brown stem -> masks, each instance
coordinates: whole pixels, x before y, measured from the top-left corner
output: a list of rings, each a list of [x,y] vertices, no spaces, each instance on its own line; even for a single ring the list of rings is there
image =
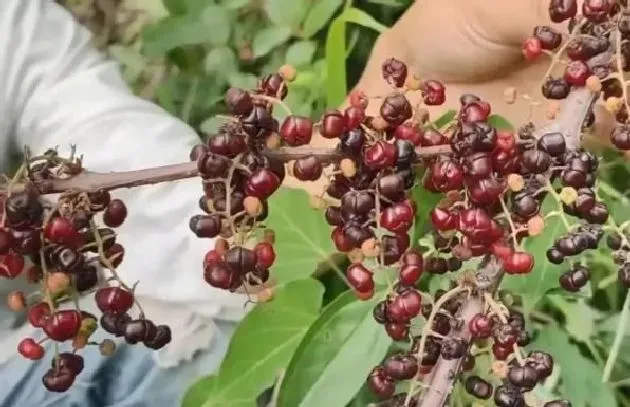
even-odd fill
[[[581,147],[582,126],[597,96],[585,88],[573,90],[564,101],[562,110],[554,122],[537,130],[533,135],[538,138],[547,133],[560,132],[565,136],[565,140],[568,150],[575,150]],[[440,357],[429,376],[425,380],[426,390],[422,393],[417,405],[419,407],[444,407],[458,377],[463,359],[446,360]],[[482,292],[494,294],[504,274],[500,262],[494,258],[487,258],[480,264],[477,275],[477,281]],[[476,314],[484,312],[485,303],[481,294],[470,297],[460,308],[457,316],[464,321],[460,329],[455,330],[448,335],[460,337],[470,343],[471,336],[468,328],[469,322]]]

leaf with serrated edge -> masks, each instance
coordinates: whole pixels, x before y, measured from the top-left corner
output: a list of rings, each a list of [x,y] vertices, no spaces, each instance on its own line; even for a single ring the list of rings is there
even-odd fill
[[[374,321],[372,309],[383,295],[378,291],[372,300],[364,302],[357,300],[354,292],[348,291],[330,303],[313,324],[297,349],[286,371],[279,395],[277,407],[306,407],[345,406],[360,389],[371,369],[382,360],[392,342],[383,329]]]
[[[206,377],[200,380],[211,380],[212,386],[205,389],[195,384],[190,388],[197,393],[185,396],[190,400],[204,400],[203,407],[236,406],[240,407],[255,406],[255,399],[261,392],[272,384],[280,371],[285,368],[299,343],[311,324],[317,317],[322,300],[324,288],[317,280],[307,279],[292,282],[280,288],[272,301],[259,304],[250,311],[234,332],[226,355],[217,374],[211,379]],[[183,407],[198,407],[192,405]]]
[[[312,209],[309,205],[309,198],[306,192],[295,189],[286,189],[282,188],[273,195],[269,201],[270,213],[265,225],[274,230],[275,238],[274,248],[276,253],[276,261],[271,270],[276,279],[279,283],[306,278],[312,274],[322,262],[328,262],[330,257],[337,251],[330,237],[331,229],[326,222],[322,212]]]

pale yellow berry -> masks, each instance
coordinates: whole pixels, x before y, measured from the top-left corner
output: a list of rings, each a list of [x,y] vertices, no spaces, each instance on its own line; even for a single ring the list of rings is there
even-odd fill
[[[512,173],[508,175],[507,180],[508,187],[513,191],[516,192],[521,191],[524,187],[525,183],[523,178],[520,174]]]
[[[77,334],[72,340],[72,345],[73,349],[78,350],[85,348],[87,344],[89,338],[85,335]]]
[[[371,125],[375,130],[379,131],[383,131],[388,128],[388,124],[386,120],[380,116],[377,116],[372,119],[371,124]]]
[[[599,93],[602,89],[602,85],[601,81],[597,76],[593,75],[589,77],[588,77],[586,81],[586,86],[591,92],[595,93]]]
[[[348,158],[345,158],[340,161],[339,167],[341,172],[343,176],[347,178],[351,178],[355,176],[357,172],[357,168],[356,164],[353,160]]]
[[[356,264],[361,263],[365,260],[365,257],[361,249],[356,249],[356,248],[347,253],[347,254],[349,261]]]
[[[99,345],[99,350],[102,356],[111,356],[115,353],[116,349],[116,344],[113,340],[109,339],[104,339]]]
[[[614,96],[607,99],[606,98],[604,105],[606,110],[611,113],[616,113],[621,108],[622,104],[623,103],[621,98],[615,97]]]
[[[279,68],[278,72],[286,82],[291,82],[295,79],[297,75],[297,71],[296,70],[292,65],[286,64]]]
[[[274,297],[275,292],[274,291],[273,287],[267,287],[256,293],[256,301],[259,302],[267,302],[271,301]]]
[[[535,236],[540,234],[544,230],[545,224],[544,219],[541,215],[536,215],[528,220],[527,225],[528,234],[531,236]]]
[[[312,208],[318,210],[322,210],[326,208],[327,207],[327,203],[326,202],[322,197],[313,195],[309,197],[309,203]]]
[[[504,361],[494,361],[491,366],[492,373],[497,377],[497,378],[502,379],[506,377],[509,369],[508,364]]]
[[[532,392],[528,392],[524,393],[524,400],[527,406],[539,406],[543,404],[543,402],[539,399],[537,395]]]
[[[80,328],[78,334],[81,335],[88,337],[98,328],[98,323],[96,319],[92,318],[84,318],[81,322]]]
[[[376,238],[372,238],[365,240],[361,246],[361,251],[364,256],[369,258],[372,257],[377,257],[380,253],[380,247],[379,243]]]
[[[266,138],[265,143],[266,147],[271,150],[272,150],[276,149],[281,146],[282,140],[280,136],[276,133],[272,133]]]
[[[275,242],[275,232],[271,229],[266,229],[263,234],[263,241],[265,242],[273,245]]]
[[[246,212],[249,216],[254,218],[258,216],[262,213],[263,209],[263,205],[259,198],[252,196],[247,196],[243,202],[243,206]]]
[[[511,104],[515,103],[517,96],[517,91],[515,87],[508,87],[504,89],[504,93],[503,94],[505,103],[510,104]]]
[[[7,299],[7,303],[9,308],[13,311],[20,311],[25,309],[26,305],[26,300],[23,291],[13,291],[8,294]]]
[[[574,188],[570,187],[563,187],[559,195],[561,200],[567,205],[570,205],[577,200],[578,194],[576,190]]]
[[[413,91],[417,91],[421,88],[421,84],[422,82],[414,75],[408,75],[405,81],[404,87],[409,90]]]
[[[70,278],[68,274],[61,272],[53,272],[48,275],[46,282],[47,287],[51,294],[55,295],[60,293],[67,289],[70,283]]]
[[[547,119],[552,120],[556,118],[560,112],[562,108],[562,105],[560,101],[556,100],[552,100],[547,103],[545,113]]]

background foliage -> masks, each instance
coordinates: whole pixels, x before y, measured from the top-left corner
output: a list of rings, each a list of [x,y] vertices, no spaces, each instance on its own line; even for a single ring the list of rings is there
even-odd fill
[[[224,113],[223,92],[230,86],[253,87],[257,77],[288,62],[300,69],[298,78],[291,86],[288,102],[296,113],[316,117],[326,106],[336,106],[343,100],[346,90],[356,83],[378,33],[392,24],[413,0],[58,0],[95,33],[95,43],[120,61],[126,79],[139,96],[153,100],[191,125],[204,137],[216,128],[215,114]],[[307,195],[297,191],[282,191],[274,197],[268,225],[276,229],[278,261],[273,270],[280,284],[274,301],[256,306],[237,329],[225,361],[216,375],[202,378],[188,390],[185,407],[214,406],[246,407],[256,405],[256,397],[275,382],[279,383],[278,407],[365,406],[373,401],[362,385],[369,370],[389,352],[396,351],[388,338],[372,319],[373,302],[358,302],[342,282],[343,261],[330,261],[333,249],[323,215],[308,209]],[[604,248],[584,259],[592,268],[593,278],[586,290],[571,296],[557,289],[560,268],[540,260],[530,277],[508,278],[503,286],[512,293],[504,299],[525,312],[535,339],[532,346],[552,353],[558,365],[550,379],[535,392],[543,399],[562,394],[579,407],[630,406],[630,373],[630,302],[616,283],[616,267]],[[630,166],[612,153],[599,151],[610,159],[602,166],[599,193],[606,201],[617,224],[630,220],[630,201],[625,193],[630,187]],[[425,235],[426,211],[437,198],[418,188],[412,192],[421,205],[414,232],[415,244],[431,238]],[[563,230],[551,220],[543,235],[526,244],[539,260],[547,247]],[[424,289],[433,292],[449,285],[449,276],[423,280]],[[472,401],[458,385],[453,397],[452,406],[470,406]],[[487,370],[491,359],[483,355],[478,359],[476,369]],[[610,352],[616,335],[621,342],[619,352]],[[607,384],[601,376],[611,374]]]

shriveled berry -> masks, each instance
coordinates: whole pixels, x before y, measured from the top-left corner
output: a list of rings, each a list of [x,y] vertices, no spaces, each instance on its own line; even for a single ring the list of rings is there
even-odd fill
[[[434,80],[426,80],[421,86],[421,91],[424,103],[428,106],[434,106],[441,105],[445,102],[446,98],[446,90],[444,86],[441,82]]]
[[[521,48],[522,53],[524,57],[527,61],[532,61],[538,58],[542,53],[542,44],[540,39],[536,37],[528,37],[524,42]]]
[[[391,85],[397,87],[402,87],[404,84],[408,73],[406,64],[403,62],[394,58],[388,58],[382,65],[382,75],[385,80]]]
[[[568,95],[570,91],[570,86],[568,82],[563,78],[555,79],[547,79],[543,85],[541,90],[544,97],[551,100],[560,100],[565,99]]]

